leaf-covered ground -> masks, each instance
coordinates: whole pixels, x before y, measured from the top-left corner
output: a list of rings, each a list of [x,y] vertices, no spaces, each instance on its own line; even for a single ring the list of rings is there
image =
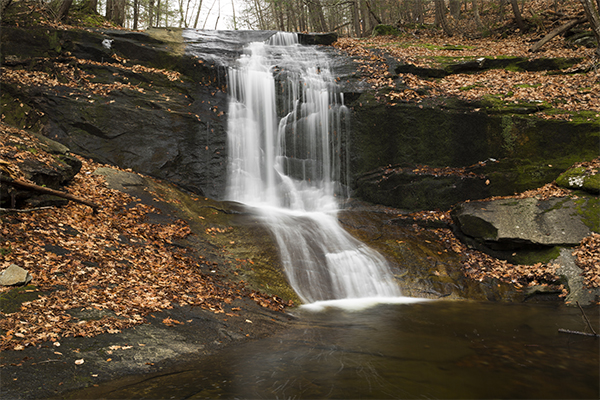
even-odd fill
[[[533,44],[562,22],[556,19],[554,13],[544,13],[553,6],[547,1],[535,1],[541,19],[538,28],[524,33],[515,28],[475,39],[465,35],[444,36],[439,29],[416,29],[404,32],[398,36],[378,36],[366,38],[341,38],[333,45],[354,57],[372,87],[380,90],[379,98],[392,104],[405,101],[418,103],[440,96],[453,97],[471,101],[482,100],[488,95],[506,104],[540,104],[542,111],[536,114],[542,118],[572,119],[574,114],[583,111],[593,111],[587,118],[600,117],[600,61],[594,49],[575,45],[563,36],[557,36],[536,52],[529,51]],[[391,57],[398,63],[424,68],[437,68],[444,65],[465,63],[483,57],[498,59],[520,57],[529,60],[578,58],[582,61],[560,71],[520,71],[516,69],[490,69],[475,73],[455,73],[442,78],[423,78],[411,73],[396,74],[389,70],[389,61],[385,57]],[[581,10],[579,5],[565,3],[560,10],[565,16],[575,18]],[[509,13],[505,22],[507,28],[512,21]]]
[[[125,328],[143,323],[149,313],[178,306],[192,305],[236,318],[239,308],[230,306],[236,298],[249,297],[264,307],[281,311],[285,306],[280,299],[245,289],[243,284],[231,283],[210,272],[216,264],[191,249],[175,245],[176,241],[190,235],[191,231],[185,221],[177,220],[166,224],[148,223],[147,214],[161,214],[160,210],[120,191],[108,188],[103,177],[92,173],[100,167],[112,168],[78,156],[83,165],[82,170],[66,188],[69,193],[102,205],[97,212],[85,205],[72,202],[62,207],[52,207],[26,212],[0,212],[0,271],[14,263],[28,270],[34,279],[30,292],[40,296],[24,303],[19,311],[0,315],[0,349],[20,350],[43,341],[55,341],[64,336],[94,336],[101,333],[116,333]],[[0,124],[0,158],[5,176],[27,180],[17,165],[22,161],[35,159],[40,161],[52,159],[35,138],[24,131]],[[95,310],[102,318],[85,320],[71,316],[70,311]],[[167,320],[166,326],[186,322]],[[207,224],[206,229],[211,234],[216,229]],[[10,289],[1,287],[0,294]]]

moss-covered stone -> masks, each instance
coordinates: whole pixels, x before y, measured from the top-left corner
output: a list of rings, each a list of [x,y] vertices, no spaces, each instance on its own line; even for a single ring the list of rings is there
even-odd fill
[[[372,32],[372,36],[396,36],[400,35],[400,31],[396,28],[390,25],[381,24],[376,26],[375,27]]]
[[[574,202],[575,202],[578,214],[581,216],[582,220],[593,232],[600,233],[600,199],[597,197],[585,197],[583,198],[575,199]]]
[[[583,167],[576,167],[567,170],[559,176],[556,180],[557,185],[565,188],[572,189],[583,190],[593,194],[600,194],[600,174],[595,170],[591,171]]]

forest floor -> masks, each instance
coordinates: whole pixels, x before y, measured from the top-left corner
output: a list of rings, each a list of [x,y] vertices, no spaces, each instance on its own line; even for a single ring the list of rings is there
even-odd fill
[[[600,116],[600,59],[594,49],[575,45],[563,36],[556,37],[534,54],[528,49],[541,38],[539,33],[520,34],[514,32],[506,38],[485,38],[471,39],[464,37],[445,37],[437,31],[418,30],[413,33],[406,33],[396,36],[378,36],[366,38],[341,38],[333,45],[355,58],[371,86],[380,91],[380,98],[392,104],[403,101],[420,102],[437,97],[450,97],[471,101],[480,101],[491,95],[505,103],[539,103],[545,110],[535,114],[539,117],[570,120],[579,112],[587,112],[589,121]],[[389,70],[389,62],[385,56],[391,56],[399,63],[422,69],[439,69],[451,64],[458,65],[483,58],[536,60],[551,59],[574,59],[573,65],[560,71],[553,70],[531,71],[506,68],[484,69],[476,73],[450,73],[443,77],[425,78],[413,73],[395,73]]]

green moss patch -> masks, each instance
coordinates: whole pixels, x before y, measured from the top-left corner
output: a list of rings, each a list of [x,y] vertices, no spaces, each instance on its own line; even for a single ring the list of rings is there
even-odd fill
[[[556,180],[558,186],[570,189],[581,190],[594,194],[600,194],[600,176],[596,170],[591,170],[584,167],[575,167],[570,169],[569,169],[560,175]]]
[[[587,226],[593,231],[600,234],[600,199],[596,197],[592,198],[586,198],[576,199],[575,202],[577,209],[578,213],[582,216],[582,220],[586,226]]]
[[[380,24],[375,27],[372,32],[372,36],[396,36],[400,35],[401,32],[396,28],[390,25]]]
[[[31,285],[26,286],[14,288],[4,293],[0,294],[0,312],[7,314],[13,313],[20,310],[22,303],[32,301],[38,298],[40,293],[35,286]]]

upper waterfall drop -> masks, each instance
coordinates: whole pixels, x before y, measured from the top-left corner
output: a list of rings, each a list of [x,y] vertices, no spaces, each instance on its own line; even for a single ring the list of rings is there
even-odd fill
[[[253,206],[276,238],[287,278],[302,300],[308,303],[332,299],[399,296],[400,292],[383,257],[344,231],[337,221],[338,196],[348,197],[348,158],[346,143],[349,126],[349,112],[343,103],[343,97],[330,71],[327,58],[314,47],[300,46],[295,33],[278,32],[266,41],[249,43],[235,66],[228,68],[228,84],[230,97],[228,127],[229,155],[229,181],[227,198]]]

